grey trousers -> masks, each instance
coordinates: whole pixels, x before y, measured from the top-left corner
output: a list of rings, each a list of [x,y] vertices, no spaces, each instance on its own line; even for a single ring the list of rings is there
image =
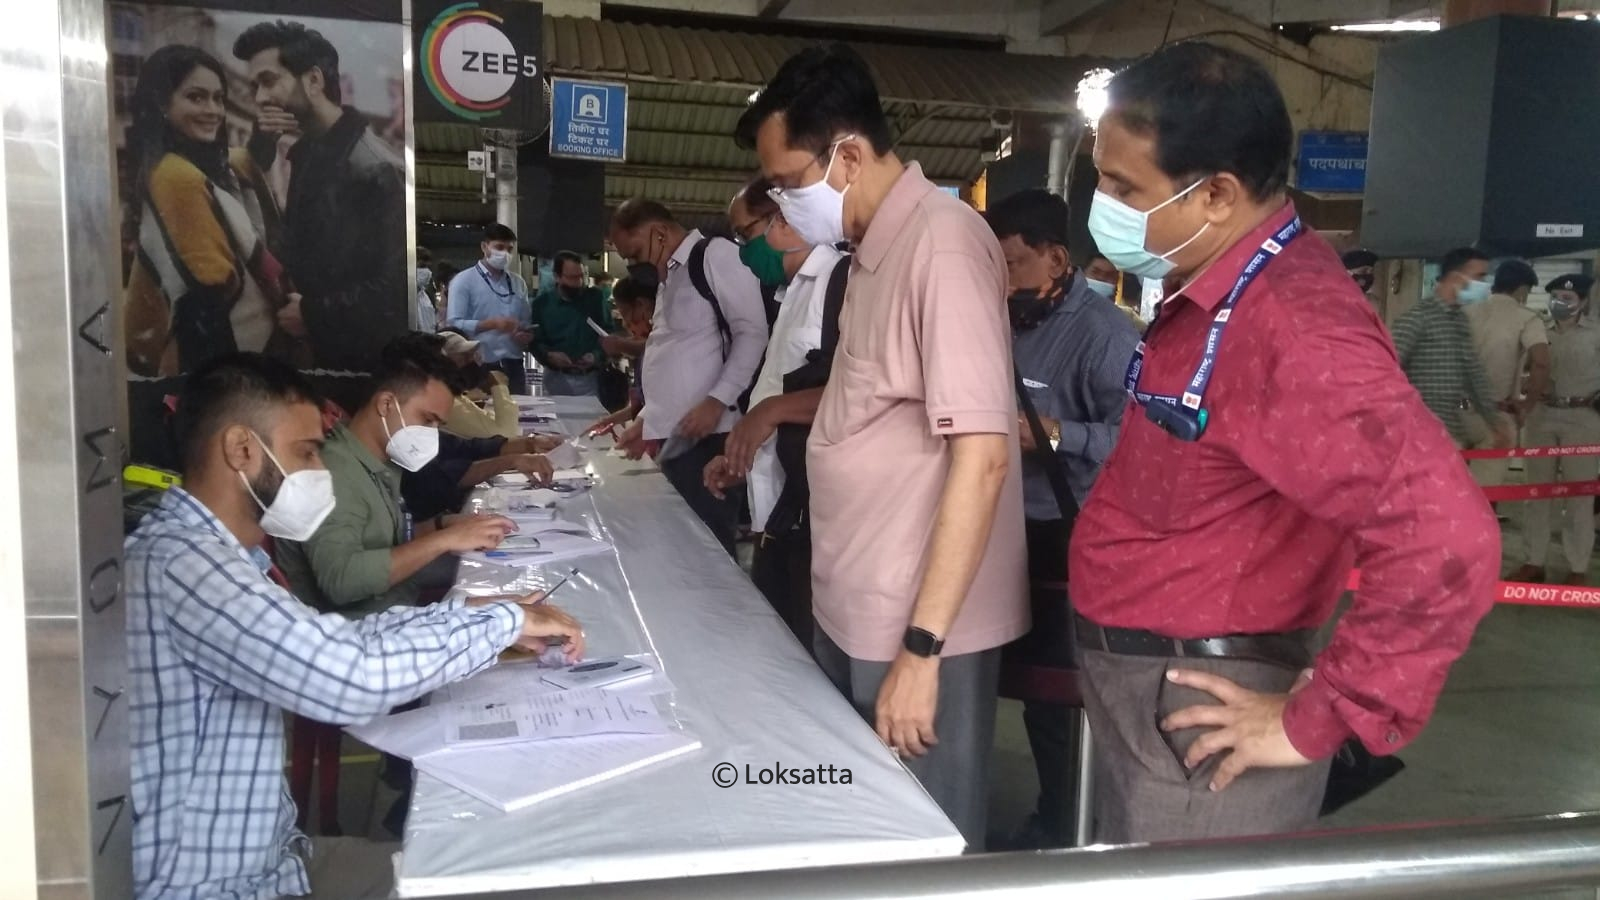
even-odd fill
[[[988,799],[988,764],[994,736],[1000,654],[999,648],[946,658],[940,661],[938,703],[934,726],[939,743],[921,757],[904,759],[907,767],[961,832],[971,850],[984,850]],[[852,659],[818,626],[813,630],[817,664],[870,726],[874,724],[877,696],[891,664]]]
[[[1256,692],[1285,692],[1292,685],[1299,671],[1246,660],[1127,656],[1080,649],[1082,686],[1095,747],[1095,841],[1105,843],[1130,843],[1270,834],[1303,830],[1315,823],[1328,780],[1328,759],[1300,768],[1248,770],[1221,792],[1212,793],[1208,786],[1221,758],[1215,755],[1191,773],[1181,762],[1190,745],[1208,729],[1197,728],[1166,735],[1157,725],[1165,716],[1189,706],[1218,704],[1211,695],[1167,681],[1167,670],[1181,668],[1217,674]]]

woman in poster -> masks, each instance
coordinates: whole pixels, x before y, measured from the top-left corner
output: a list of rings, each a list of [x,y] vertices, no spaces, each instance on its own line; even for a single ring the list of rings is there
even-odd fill
[[[141,376],[181,375],[214,356],[238,350],[265,352],[302,365],[303,347],[278,327],[276,314],[285,301],[282,267],[268,247],[278,230],[278,212],[262,174],[243,149],[229,151],[226,127],[226,74],[219,61],[193,46],[171,45],[159,49],[144,62],[133,97],[128,145],[133,176],[132,214],[137,217],[138,252],[125,288],[125,324],[129,370]]]

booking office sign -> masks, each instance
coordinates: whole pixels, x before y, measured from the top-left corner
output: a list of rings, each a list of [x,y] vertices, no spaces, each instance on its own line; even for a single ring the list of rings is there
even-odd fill
[[[412,12],[416,81],[414,119],[420,122],[472,124],[487,128],[537,132],[545,129],[541,69],[543,4],[508,0],[415,0]]]

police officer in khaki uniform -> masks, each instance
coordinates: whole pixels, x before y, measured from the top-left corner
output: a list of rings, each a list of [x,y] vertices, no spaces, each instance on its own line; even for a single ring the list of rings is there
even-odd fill
[[[1539,281],[1531,264],[1515,259],[1502,263],[1496,271],[1489,300],[1467,307],[1465,311],[1493,398],[1499,401],[1501,411],[1513,416],[1519,427],[1526,425],[1530,412],[1540,407],[1548,391],[1550,363],[1547,329],[1537,313],[1527,308],[1528,294]],[[1469,466],[1481,486],[1502,485],[1508,483],[1509,459],[1472,460]],[[1478,434],[1473,447],[1491,447],[1493,426],[1474,411],[1462,412],[1470,429]],[[1521,376],[1526,365],[1529,376],[1525,384]]]
[[[1530,446],[1572,446],[1600,444],[1600,414],[1595,405],[1600,399],[1600,325],[1587,316],[1592,277],[1566,274],[1546,284],[1553,326],[1548,330],[1553,384],[1542,405],[1529,416],[1526,435]],[[1551,531],[1551,512],[1560,504],[1566,514],[1561,526],[1563,548],[1570,574],[1566,584],[1585,585],[1595,541],[1595,502],[1588,496],[1563,499],[1525,502],[1524,538],[1528,562],[1510,577],[1517,581],[1542,581]],[[1528,483],[1593,481],[1600,477],[1600,456],[1528,459]]]

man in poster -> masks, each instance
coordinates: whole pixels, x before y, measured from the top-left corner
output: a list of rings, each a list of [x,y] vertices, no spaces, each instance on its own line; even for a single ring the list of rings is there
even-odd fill
[[[404,317],[407,273],[404,180],[401,162],[355,107],[343,106],[338,51],[320,33],[296,22],[281,20],[256,24],[239,36],[232,53],[247,64],[258,110],[257,133],[251,148],[265,168],[285,135],[297,138],[288,155],[290,175],[285,212],[284,262],[293,289],[277,318],[285,332],[308,339],[317,369],[364,371],[372,365],[383,342],[408,327]]]

